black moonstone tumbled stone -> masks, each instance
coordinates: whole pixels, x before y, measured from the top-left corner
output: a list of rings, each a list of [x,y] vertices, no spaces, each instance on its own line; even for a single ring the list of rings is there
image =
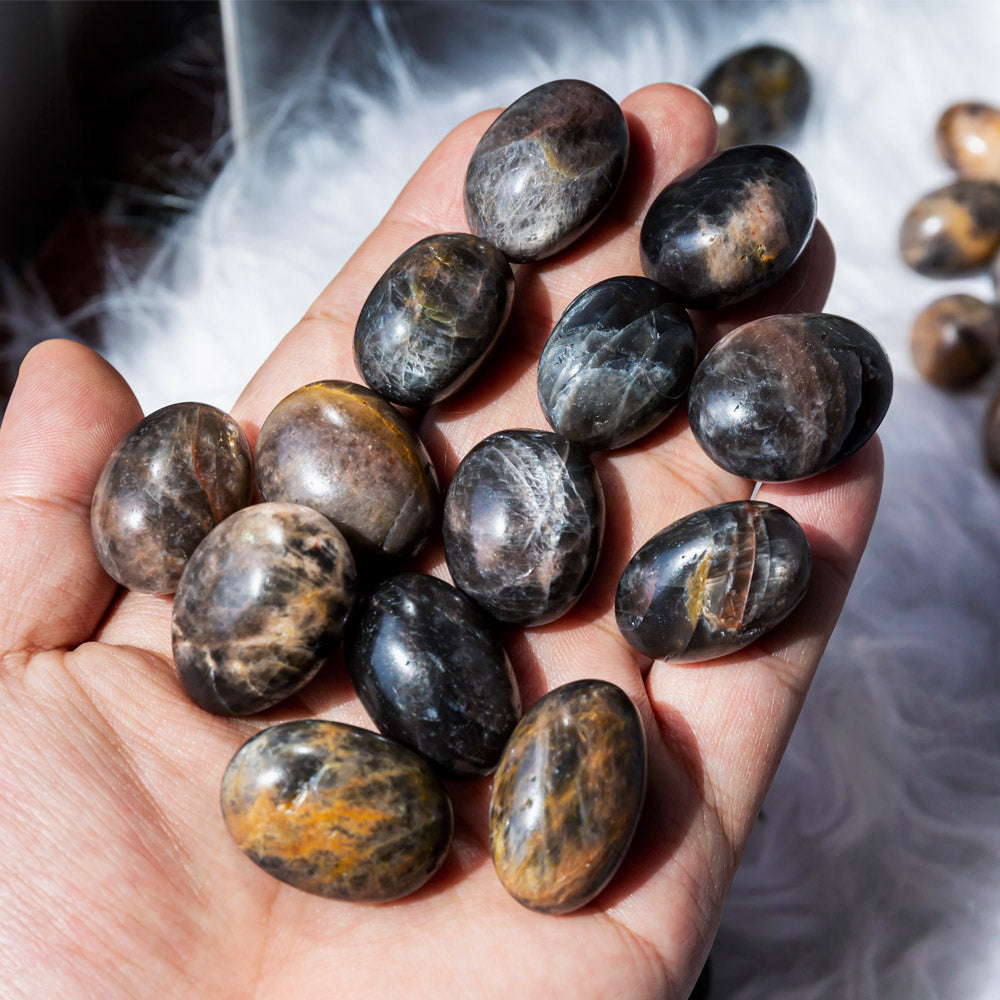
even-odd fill
[[[461,233],[429,236],[403,253],[377,282],[361,311],[355,331],[354,350],[357,367],[370,387],[387,400],[405,406],[426,406],[455,392],[473,374],[497,339],[509,315],[513,300],[514,276],[509,262],[493,245],[477,237]]]
[[[894,380],[887,355],[872,333],[848,319],[828,314],[799,314],[760,318],[730,332],[709,351],[697,369],[689,393],[688,414],[694,436],[713,461],[734,474],[758,481],[790,481],[823,472],[858,450],[875,432],[888,409]]]
[[[633,442],[662,422],[674,409],[686,391],[695,370],[696,352],[694,329],[687,312],[657,283],[637,276],[607,278],[584,291],[566,308],[542,351],[538,367],[538,395],[547,420],[560,435],[592,449],[614,449]]]
[[[603,492],[595,468],[581,447],[549,432],[530,430],[506,430],[491,435],[475,446],[460,463],[449,486],[444,508],[443,537],[447,563],[455,584],[501,622],[533,626],[551,621],[568,611],[577,601],[593,574],[603,537],[604,521]]]
[[[621,108],[608,94],[591,84],[577,80],[559,80],[536,87],[509,106],[487,130],[471,157],[465,184],[466,210],[472,231],[493,243],[512,261],[523,262],[549,257],[569,245],[597,219],[615,195],[624,174],[629,144],[628,127]]]
[[[784,149],[767,145],[746,145],[726,150],[677,177],[663,189],[648,211],[641,228],[640,245],[643,273],[663,285],[678,302],[689,308],[712,309],[736,303],[772,285],[792,267],[809,240],[816,220],[816,196],[811,178],[800,162]]]
[[[352,682],[364,707],[382,733],[418,752],[446,777],[463,778],[492,772],[520,715],[520,699],[510,662],[495,632],[495,624],[471,600],[445,580],[407,571],[384,581],[362,607],[356,627],[348,638],[347,663]]]
[[[698,511],[665,528],[637,551],[622,573],[616,596],[616,620],[626,640],[638,651],[653,658],[690,662],[718,657],[739,650],[779,624],[793,611],[806,593],[811,571],[811,548],[799,524],[781,508],[761,501],[736,501]]]

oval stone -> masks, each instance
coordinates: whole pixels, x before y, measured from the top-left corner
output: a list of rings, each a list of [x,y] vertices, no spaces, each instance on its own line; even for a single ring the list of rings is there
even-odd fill
[[[616,596],[616,619],[621,632],[632,647],[651,658],[690,662],[716,658],[743,648],[784,620],[797,607],[807,590],[811,569],[811,548],[801,526],[783,509],[761,501],[736,501],[697,511],[662,530],[636,552],[621,575]]]
[[[805,247],[813,231],[816,217],[816,196],[811,178],[797,158],[777,146],[748,145],[726,150],[683,173],[665,187],[650,207],[640,231],[641,262],[644,274],[663,285],[676,301],[689,308],[713,309],[741,301],[774,284],[791,268]]]
[[[932,302],[918,314],[911,329],[910,346],[915,366],[921,375],[931,383],[945,389],[961,389],[979,380],[995,363],[1000,345],[1000,314],[995,307],[971,295],[958,293],[942,297]]]
[[[422,547],[437,523],[440,501],[436,474],[423,444],[397,411],[368,388],[348,381],[328,380],[307,384],[287,396],[271,411],[261,428],[255,451],[259,491],[265,500],[300,503],[321,512],[342,532],[356,555],[410,557]]]
[[[908,211],[900,227],[899,246],[904,262],[919,273],[932,277],[946,277],[967,274],[986,267],[1000,248],[1000,184],[986,181],[961,180],[924,195]]]
[[[771,482],[796,480],[823,472],[858,450],[878,428],[890,404],[893,382],[891,366],[882,347],[870,332],[850,320],[827,313],[763,317],[728,333],[708,352],[696,371],[689,393],[688,416],[696,439],[712,460],[729,472],[752,480]]]
[[[442,785],[428,764],[411,751],[375,733],[336,722],[299,719],[262,730],[239,749],[224,772],[221,794],[222,813],[230,833],[243,852],[268,874],[299,889],[325,897],[348,901],[385,902],[410,894],[424,885],[439,868],[449,848],[452,831],[452,809]]]
[[[935,128],[935,136],[942,159],[964,179],[1000,181],[1000,108],[980,102],[967,101],[953,104],[942,113]]]
[[[603,491],[595,469],[582,448],[551,433],[532,430],[510,430],[494,433],[475,446],[459,464],[446,495],[442,533],[448,567],[457,586],[500,621],[523,625],[540,625],[560,617],[575,604],[593,574],[603,537],[604,519]]]
[[[559,687],[535,703],[515,729],[495,774],[490,801],[489,826],[491,852],[498,876],[509,893],[522,905],[544,913],[561,914],[580,908],[604,890],[624,858],[639,819],[645,791],[646,755],[643,729],[636,707],[619,687],[601,680],[582,680]]]
[[[719,127],[718,145],[720,149],[751,143],[773,142],[786,139],[796,132],[804,120],[810,103],[811,89],[809,74],[800,60],[790,50],[771,44],[759,44],[733,52],[714,67],[705,77],[698,88],[712,104]]]
[[[284,503],[263,503],[237,512],[211,532],[192,556],[178,586],[173,608],[172,635],[174,660],[182,686],[195,703],[212,713],[241,716],[268,709],[304,686],[317,673],[341,642],[345,623],[355,601],[356,577],[353,557],[341,533],[324,517],[308,507]]]
[[[472,154],[465,182],[465,206],[472,231],[493,243],[513,262],[540,260],[565,248],[590,227],[609,204],[623,178],[629,147],[628,127],[622,109],[608,94],[591,84],[577,80],[559,80],[536,87],[509,106],[488,129]]]
[[[566,308],[543,349],[538,366],[538,396],[547,419],[557,433],[588,448],[605,450],[621,447],[639,439],[663,421],[673,411],[687,389],[695,369],[696,349],[693,325],[686,311],[658,284],[639,276],[609,278],[585,290]]]
[[[514,274],[505,257],[487,241],[467,234],[446,234],[427,237],[403,253],[380,278],[363,307],[355,330],[354,347],[355,361],[368,386],[387,400],[405,406],[425,406],[451,395],[467,381],[482,362],[506,323],[513,302]]]
[[[251,502],[253,485],[252,451],[242,429],[229,415],[208,404],[187,402],[169,405],[147,416],[127,434],[108,458],[96,485],[91,508],[91,532],[97,556],[104,570],[121,585],[136,591],[165,594],[174,592],[190,555],[217,523]]]
[[[510,662],[494,630],[494,623],[464,594],[447,582],[428,575],[406,572],[385,580],[364,604],[356,628],[352,629],[347,646],[347,665],[355,690],[368,713],[383,734],[415,750],[447,778],[465,778],[492,772],[520,715],[520,697]]]

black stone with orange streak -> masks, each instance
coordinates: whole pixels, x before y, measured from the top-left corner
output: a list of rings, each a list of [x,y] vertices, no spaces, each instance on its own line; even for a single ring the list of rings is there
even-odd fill
[[[222,781],[221,804],[227,828],[241,850],[267,873],[299,889],[333,899],[368,902],[388,902],[416,891],[434,875],[447,855],[452,833],[452,808],[443,787],[428,764],[411,751],[375,733],[344,724],[317,720],[302,720],[278,724],[259,733],[241,747],[228,766]]]

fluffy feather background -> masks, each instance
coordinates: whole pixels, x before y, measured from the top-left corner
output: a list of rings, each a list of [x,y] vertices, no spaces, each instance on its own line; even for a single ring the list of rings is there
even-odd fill
[[[108,295],[101,305],[106,354],[132,382],[146,410],[186,397],[230,406],[240,387],[372,228],[420,161],[453,125],[480,108],[504,105],[542,81],[565,76],[587,78],[618,98],[657,79],[695,84],[715,61],[737,47],[766,39],[793,48],[813,73],[814,100],[807,126],[790,146],[815,176],[821,215],[838,249],[838,271],[827,309],[855,319],[879,335],[894,361],[898,390],[883,431],[888,467],[882,508],[856,583],[739,871],[714,951],[714,996],[747,1000],[805,1000],[813,998],[995,1000],[1000,990],[1000,486],[983,468],[979,426],[990,386],[964,396],[947,396],[918,382],[906,343],[912,316],[934,297],[956,289],[991,297],[987,277],[941,284],[906,271],[894,248],[899,222],[912,200],[951,177],[934,150],[932,131],[939,111],[958,98],[1000,102],[1000,3],[859,3],[830,1],[805,3],[424,4],[310,8],[240,5],[241,51],[250,132],[244,154],[230,163],[195,214],[180,226],[141,280],[121,284],[110,260]],[[25,338],[65,331],[24,323]]]

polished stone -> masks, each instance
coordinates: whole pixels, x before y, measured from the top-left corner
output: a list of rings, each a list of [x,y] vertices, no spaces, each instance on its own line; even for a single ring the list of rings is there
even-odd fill
[[[694,329],[688,313],[657,283],[637,276],[607,278],[584,291],[566,308],[544,347],[538,365],[538,396],[547,419],[556,432],[589,448],[603,450],[621,447],[641,438],[668,417],[683,396],[694,373],[696,357]]]
[[[581,447],[547,431],[509,430],[492,434],[473,448],[460,463],[449,487],[444,507],[443,532],[446,559],[454,582],[498,620],[521,625],[543,624],[562,616],[575,604],[593,574],[603,537],[604,519],[603,491],[596,470]]]
[[[614,197],[624,174],[629,144],[628,127],[619,105],[601,89],[580,80],[557,80],[535,88],[510,105],[487,130],[472,155],[465,182],[465,206],[472,231],[493,243],[513,262],[540,260],[564,249],[593,224]]]
[[[627,641],[639,652],[656,659],[692,662],[715,658],[740,650],[782,622],[801,601],[809,584],[812,552],[804,532],[794,518],[776,506],[760,501],[735,501],[697,511],[663,529],[639,549],[624,569],[617,590],[615,607],[617,623]]]
[[[559,914],[577,910],[596,897],[609,883],[627,852],[640,815],[645,790],[646,758],[644,734],[638,712],[626,694],[612,683],[585,679],[559,687],[535,703],[515,729],[494,777],[490,803],[489,826],[491,851],[498,876],[509,893],[524,906],[544,913]]]
[[[427,237],[403,253],[379,279],[361,311],[355,331],[354,350],[356,363],[367,384],[384,398],[403,406],[425,406],[451,395],[471,377],[497,339],[510,313],[514,290],[514,274],[505,257],[487,241],[467,234],[446,234]]]
[[[121,441],[106,462],[95,489],[91,509],[91,532],[97,556],[105,571],[121,585],[139,592],[173,593],[191,553],[216,524],[251,501],[253,485],[252,452],[243,431],[231,417],[211,405],[179,402],[155,411],[136,425]]]
[[[859,449],[878,428],[890,404],[893,380],[890,362],[873,334],[850,320],[825,313],[763,317],[731,331],[710,350],[698,367],[689,392],[688,411],[691,428],[700,445],[717,464],[736,475],[759,481],[784,481],[801,479],[827,470]]]
[[[771,44],[759,44],[733,52],[714,67],[697,87],[712,103],[719,128],[718,148],[725,149],[738,145],[785,140],[794,135],[804,120],[810,103],[811,89],[809,74],[800,60],[790,50]]]
[[[465,778],[492,772],[520,715],[520,696],[510,663],[489,616],[446,580],[407,571],[384,581],[362,607],[347,644],[347,663],[352,683],[367,712],[382,733],[422,754],[445,778]]]
[[[934,131],[939,151],[945,163],[954,169],[961,178],[1000,182],[1000,108],[980,102],[966,101],[950,105],[940,116]]]
[[[271,411],[260,430],[255,451],[258,486],[263,499],[305,504],[325,515],[342,532],[358,558],[369,555],[404,558],[420,550],[438,523],[440,500],[436,474],[422,442],[394,408],[365,386],[336,379],[307,384],[287,396]]]
[[[955,293],[934,300],[917,315],[912,326],[910,342],[912,356],[918,372],[930,383],[946,389],[959,389],[969,386],[984,376],[994,366],[1000,347],[1000,315],[995,306],[969,294]]]
[[[184,690],[202,708],[222,715],[244,715],[268,709],[303,687],[322,667],[340,643],[355,598],[356,578],[353,557],[341,533],[324,517],[310,508],[288,503],[265,503],[242,509],[212,531],[193,554],[178,586],[173,608],[172,637],[175,664]]]
[[[299,889],[333,899],[382,903],[410,894],[425,884],[439,868],[447,853],[452,833],[452,809],[443,787],[429,765],[411,751],[375,733],[339,723],[316,720],[301,720],[277,724],[255,735],[238,750],[225,771],[221,792],[222,811],[228,830],[241,850],[268,874]]]
[[[899,232],[899,248],[905,263],[919,273],[932,277],[948,277],[967,274],[986,267],[1000,248],[1000,184],[983,181],[961,180],[926,194],[913,204],[904,218]]]
[[[750,145],[726,150],[684,173],[667,185],[654,201],[643,222],[639,241],[644,274],[663,285],[676,300],[688,308],[711,309],[741,301],[772,285],[792,267],[809,240],[816,220],[816,196],[811,178],[797,158],[776,146]]]

